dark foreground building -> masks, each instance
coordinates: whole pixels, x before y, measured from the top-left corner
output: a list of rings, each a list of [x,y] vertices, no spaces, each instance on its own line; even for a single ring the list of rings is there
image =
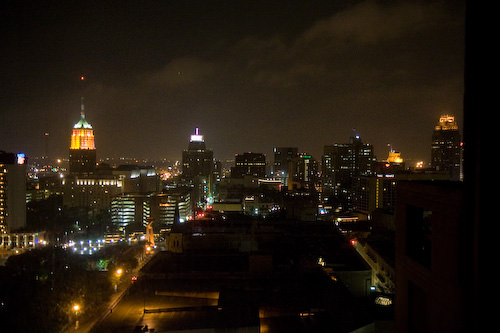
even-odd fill
[[[353,296],[342,282],[326,273],[317,260],[320,249],[330,248],[323,257],[337,269],[361,260],[342,236],[334,233],[331,224],[324,224],[311,227],[312,223],[297,224],[291,221],[272,226],[267,222],[260,224],[250,220],[214,220],[194,221],[175,227],[167,244],[167,251],[159,252],[141,271],[136,282],[119,304],[93,331],[120,332],[154,328],[155,332],[179,331],[200,332],[350,332],[373,323],[373,313],[367,303]]]
[[[468,315],[466,307],[470,271],[471,267],[464,264],[472,246],[465,236],[469,227],[472,232],[473,222],[467,227],[463,197],[463,184],[456,182],[399,182],[398,187],[398,198],[396,230],[396,304],[397,332],[463,332],[465,320]]]

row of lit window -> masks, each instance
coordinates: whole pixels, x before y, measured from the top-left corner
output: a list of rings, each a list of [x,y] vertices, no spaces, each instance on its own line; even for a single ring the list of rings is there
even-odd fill
[[[99,185],[116,186],[120,187],[122,186],[122,182],[117,180],[103,180],[85,179],[80,179],[76,181],[76,185]]]

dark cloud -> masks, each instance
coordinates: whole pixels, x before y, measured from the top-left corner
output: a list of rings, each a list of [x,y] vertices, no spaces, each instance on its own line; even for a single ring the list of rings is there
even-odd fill
[[[128,1],[119,8],[109,4],[91,8],[84,6],[76,9],[66,4],[73,16],[62,18],[55,12],[19,30],[17,35],[9,34],[10,44],[18,47],[9,50],[4,62],[13,62],[14,71],[2,70],[3,82],[13,82],[1,95],[3,101],[1,141],[3,149],[28,151],[32,154],[40,154],[40,132],[51,131],[51,148],[54,154],[65,154],[72,124],[78,120],[80,87],[76,81],[81,72],[89,74],[85,91],[88,119],[94,127],[99,156],[126,156],[179,158],[194,127],[198,125],[217,158],[226,158],[243,151],[270,152],[273,146],[295,146],[320,158],[323,145],[335,142],[346,142],[355,127],[365,141],[375,144],[376,153],[381,158],[385,157],[389,141],[402,152],[404,158],[429,159],[431,130],[441,113],[452,113],[462,116],[464,5],[454,1],[381,1],[333,2],[329,1],[296,5],[279,2],[210,2],[182,2],[177,5],[146,2],[140,6]],[[26,35],[29,30],[33,45],[17,38]],[[28,62],[27,69],[36,71],[24,79],[18,78],[28,72],[22,68]]]

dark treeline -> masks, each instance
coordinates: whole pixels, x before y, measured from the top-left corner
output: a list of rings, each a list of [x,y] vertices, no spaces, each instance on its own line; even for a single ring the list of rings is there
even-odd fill
[[[137,264],[137,246],[120,245],[116,247],[112,246],[92,257],[81,256],[62,248],[49,246],[28,251],[22,254],[9,257],[4,266],[0,266],[0,320],[1,326],[0,331],[19,332],[58,332],[71,325],[77,320],[82,320],[97,314],[113,292],[113,276],[114,272],[110,269],[100,270],[96,268],[95,262],[104,260],[109,263],[110,268],[125,264],[124,269],[133,269]],[[80,310],[77,314],[73,307],[76,303],[80,306]]]

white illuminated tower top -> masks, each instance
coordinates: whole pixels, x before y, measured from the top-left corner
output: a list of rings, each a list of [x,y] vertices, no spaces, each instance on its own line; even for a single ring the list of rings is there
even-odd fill
[[[195,132],[190,138],[190,142],[204,142],[204,140],[203,135],[200,135],[199,132],[199,128],[197,127],[195,128]]]

